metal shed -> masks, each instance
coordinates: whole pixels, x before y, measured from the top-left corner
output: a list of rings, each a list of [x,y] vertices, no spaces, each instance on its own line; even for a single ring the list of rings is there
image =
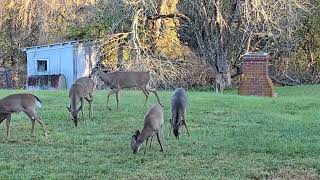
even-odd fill
[[[27,55],[27,68],[28,82],[27,89],[55,89],[61,85],[57,84],[64,84],[58,81],[65,81],[66,87],[68,90],[76,80],[81,77],[88,76],[98,60],[99,60],[98,51],[98,44],[93,41],[71,41],[67,42],[59,43],[37,46],[23,48]],[[51,80],[54,79],[55,85]]]

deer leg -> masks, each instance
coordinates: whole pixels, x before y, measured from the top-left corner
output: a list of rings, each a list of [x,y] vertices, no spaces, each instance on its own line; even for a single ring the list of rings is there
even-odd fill
[[[162,137],[162,141],[164,144],[165,146],[164,133],[164,125],[162,123],[160,131],[162,136],[160,137]]]
[[[32,136],[34,133],[35,123],[35,119],[31,119],[32,125],[31,132]]]
[[[187,131],[188,135],[189,137],[190,135],[189,130],[188,130],[185,118],[184,114],[182,114],[183,122],[184,125]]]
[[[92,98],[91,100],[90,95],[88,99],[88,97],[85,97],[85,98],[89,105],[89,117],[92,121],[93,120],[92,113]]]
[[[108,105],[109,101],[109,97],[117,92],[115,91],[117,90],[113,89],[108,93],[107,100],[107,107],[111,112],[111,109]]]
[[[173,118],[173,114],[170,120],[169,118],[170,125],[169,136],[170,138],[173,128],[172,124]]]
[[[92,119],[90,120],[93,120],[93,106],[92,101],[93,103],[93,97],[92,93],[89,93],[90,101],[91,99],[90,103],[91,117]]]
[[[156,132],[157,139],[161,149],[161,152],[165,151],[163,149],[162,143],[160,139],[160,132],[158,132],[160,131]]]
[[[11,114],[10,114],[6,116],[6,121],[7,133],[7,137],[10,138],[10,126],[11,118]]]
[[[144,153],[144,155],[146,155],[148,143],[149,136],[146,140],[146,145]]]
[[[92,121],[93,119],[92,106],[92,101],[90,101],[88,102],[89,106],[89,116]]]
[[[44,124],[43,123],[43,122],[40,117],[36,114],[34,115],[36,115],[36,119],[41,126],[42,126],[43,132],[45,137],[47,138],[47,130]]]
[[[156,89],[152,88],[147,86],[146,89],[147,87],[147,91],[149,91],[153,93],[153,95],[154,93],[156,97],[159,104],[163,107],[165,107],[161,104],[160,99],[156,91]]]
[[[36,111],[30,110],[32,111],[27,111],[25,112],[31,120],[31,121],[35,121],[36,120],[42,127],[45,138],[47,138],[47,130],[41,119],[35,112]]]
[[[145,96],[145,100],[144,105],[145,107],[148,99],[149,93],[145,88],[141,88],[141,89]]]
[[[82,99],[85,99],[81,97],[80,99],[80,103],[81,103],[78,111],[80,112],[78,112],[79,116],[79,121],[84,121],[86,124],[86,120],[84,116],[83,108],[84,100]],[[79,113],[81,112],[81,117]]]
[[[151,148],[152,140],[153,140],[153,136],[151,136],[149,147],[150,148]]]
[[[119,111],[119,90],[116,91],[116,95],[117,107],[117,111]]]
[[[82,108],[81,111],[81,118],[84,119],[84,116]]]
[[[6,116],[2,116],[0,120],[0,125],[6,118]]]

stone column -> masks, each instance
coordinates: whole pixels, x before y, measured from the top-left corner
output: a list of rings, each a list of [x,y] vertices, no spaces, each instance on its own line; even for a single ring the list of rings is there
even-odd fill
[[[271,57],[266,53],[247,53],[244,55],[243,62],[243,75],[242,73],[239,89],[239,95],[245,95],[264,96],[268,96],[273,97],[274,95],[274,89],[272,81],[268,75],[268,61]]]

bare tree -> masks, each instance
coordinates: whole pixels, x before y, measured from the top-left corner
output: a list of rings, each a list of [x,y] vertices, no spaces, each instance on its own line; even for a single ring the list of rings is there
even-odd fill
[[[308,11],[308,1],[286,0],[272,0],[268,1],[256,0],[232,0],[228,1],[214,0],[186,0],[181,5],[180,10],[187,15],[191,19],[186,24],[191,34],[195,35],[197,44],[196,49],[203,58],[212,66],[215,71],[217,79],[222,82],[215,82],[221,86],[230,86],[231,82],[231,75],[230,71],[232,64],[236,66],[243,53],[249,51],[267,51],[272,53],[276,53],[283,50],[287,51],[291,51],[298,41],[293,42],[294,33],[302,24],[299,18],[302,11]]]
[[[19,47],[41,44],[73,39],[99,39],[101,46],[101,59],[104,64],[114,70],[150,70],[154,77],[152,81],[157,82],[162,87],[171,87],[178,84],[182,86],[191,86],[211,83],[214,74],[217,86],[222,91],[225,86],[230,86],[231,78],[241,73],[241,56],[248,51],[268,51],[275,57],[282,60],[275,65],[283,64],[288,68],[291,54],[296,51],[305,38],[303,32],[307,32],[307,24],[303,20],[307,16],[311,17],[312,7],[309,2],[318,2],[318,0],[268,0],[231,0],[227,1],[217,0],[91,0],[78,1],[70,0],[41,0],[37,1],[23,0],[5,0],[0,2],[0,63],[13,66],[17,63],[24,64],[22,54],[17,55]],[[311,64],[315,64],[317,57],[313,52],[317,48],[309,46],[309,56]],[[287,75],[287,68],[270,68],[278,73]],[[231,72],[237,68],[237,73]],[[302,33],[296,33],[302,30]]]

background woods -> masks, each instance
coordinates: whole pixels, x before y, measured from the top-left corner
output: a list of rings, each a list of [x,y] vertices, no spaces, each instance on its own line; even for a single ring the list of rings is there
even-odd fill
[[[192,87],[211,86],[213,80],[224,87],[230,86],[241,72],[241,56],[248,51],[267,51],[273,56],[269,72],[274,81],[288,85],[304,83],[318,83],[320,79],[320,47],[320,13],[319,0],[302,1],[298,0],[231,0],[227,1],[217,0],[96,0],[40,0],[36,1],[26,0],[5,0],[0,2],[0,66],[6,65],[10,68],[25,67],[26,63],[24,55],[19,48],[28,46],[73,40],[87,40],[98,39],[100,46],[102,64],[114,70],[151,70],[153,86],[165,88],[176,86]]]

